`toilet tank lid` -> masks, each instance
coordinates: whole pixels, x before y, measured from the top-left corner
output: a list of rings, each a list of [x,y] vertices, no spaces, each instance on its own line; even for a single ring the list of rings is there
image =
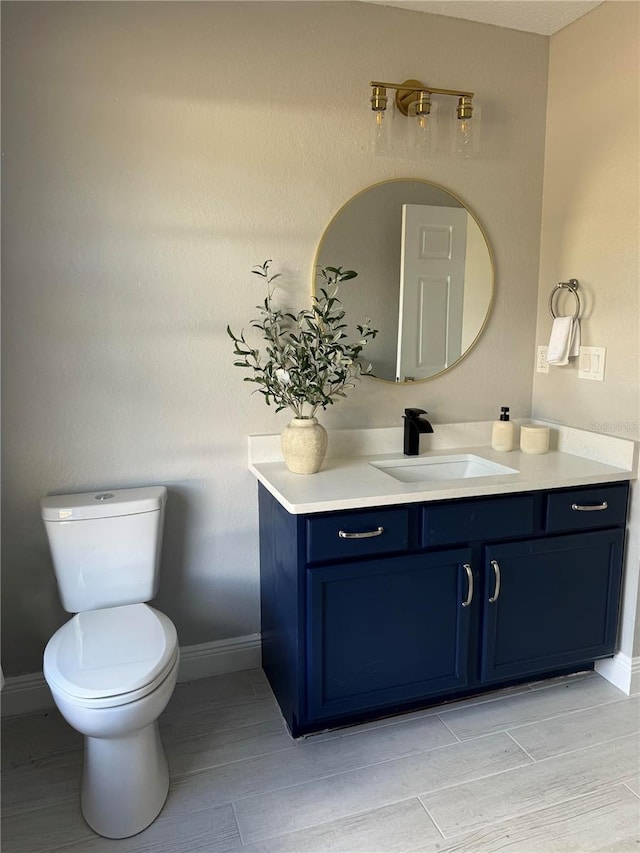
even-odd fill
[[[165,504],[167,491],[165,486],[153,486],[127,489],[105,489],[98,491],[45,497],[41,501],[41,516],[46,521],[61,521],[84,520],[129,515],[160,510]]]

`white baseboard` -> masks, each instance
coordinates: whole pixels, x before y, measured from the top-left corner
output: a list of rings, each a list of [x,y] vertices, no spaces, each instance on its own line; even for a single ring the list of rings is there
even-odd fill
[[[619,652],[613,657],[595,662],[595,671],[627,695],[635,695],[640,693],[640,657],[631,658],[623,653]]]
[[[178,678],[178,682],[183,682],[250,669],[261,667],[261,635],[257,633],[250,635],[181,648],[181,657]]]
[[[7,677],[0,696],[1,716],[12,716],[31,713],[52,708],[54,704],[50,691],[41,672],[15,677]]]
[[[178,681],[183,682],[261,667],[261,642],[260,633],[250,635],[181,648]],[[0,694],[1,716],[12,716],[43,711],[54,707],[53,698],[41,672],[7,678]]]

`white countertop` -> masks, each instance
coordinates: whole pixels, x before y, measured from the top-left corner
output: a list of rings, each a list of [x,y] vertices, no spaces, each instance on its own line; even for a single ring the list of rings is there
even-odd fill
[[[399,453],[375,452],[375,448],[401,447],[401,429],[371,430],[342,430],[334,443],[338,452],[346,447],[370,450],[360,455],[351,449],[348,456],[329,455],[318,473],[311,475],[292,474],[276,451],[278,437],[259,436],[250,441],[249,469],[273,496],[292,514],[312,513],[408,503],[505,494],[630,480],[637,477],[637,449],[633,441],[551,424],[554,450],[538,455],[525,454],[520,451],[498,452],[486,444],[460,445],[465,438],[484,438],[491,425],[484,422],[480,424],[448,425],[433,425],[439,433],[438,445],[420,454],[416,459],[463,453],[473,454],[515,469],[517,473],[435,482],[402,483],[369,462],[408,458]]]

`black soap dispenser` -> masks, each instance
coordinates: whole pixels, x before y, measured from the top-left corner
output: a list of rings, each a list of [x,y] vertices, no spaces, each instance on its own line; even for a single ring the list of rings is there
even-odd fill
[[[510,451],[514,449],[515,443],[515,427],[509,418],[509,407],[501,407],[500,419],[493,423],[491,444],[493,449],[499,451]]]

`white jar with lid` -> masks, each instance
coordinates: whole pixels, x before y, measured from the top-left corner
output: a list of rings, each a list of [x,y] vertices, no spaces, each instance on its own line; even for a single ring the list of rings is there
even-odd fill
[[[529,424],[520,426],[520,448],[522,452],[529,454],[543,454],[547,452],[549,448],[550,431],[548,427],[542,425]]]

